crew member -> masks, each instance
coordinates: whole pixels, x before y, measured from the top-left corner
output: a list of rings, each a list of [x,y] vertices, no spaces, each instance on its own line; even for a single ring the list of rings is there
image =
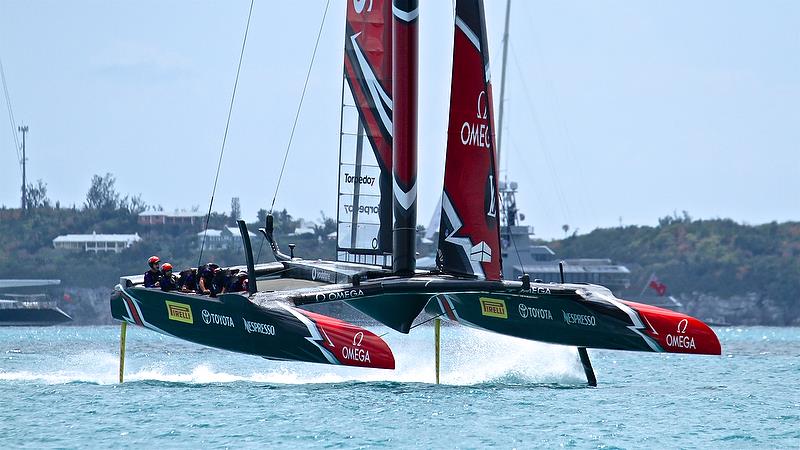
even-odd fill
[[[226,286],[224,292],[242,292],[247,290],[248,277],[248,273],[245,271],[240,271],[234,275],[230,277]]]
[[[149,269],[144,275],[144,287],[149,288],[159,287],[160,280],[161,276],[160,267],[159,269],[160,260],[158,256],[151,256],[148,261]]]
[[[174,269],[170,263],[164,263],[161,268],[162,273],[161,275],[160,286],[162,291],[170,291],[178,289],[177,280],[175,276],[172,271]]]
[[[217,294],[224,292],[224,288],[227,286],[228,280],[230,276],[230,271],[227,269],[222,269],[217,266],[214,270],[214,274],[212,280],[211,286],[209,289],[211,290],[210,295],[212,297],[216,297]]]
[[[236,279],[236,275],[239,273],[240,269],[235,268],[233,269],[229,269],[223,270],[221,275],[216,278],[215,283],[221,288],[220,293],[234,292],[231,290]]]
[[[197,288],[197,269],[193,268],[189,268],[191,269],[184,270],[179,273],[178,284],[178,288],[183,292],[196,292]]]
[[[198,268],[198,280],[197,293],[207,295],[211,295],[212,293],[215,270],[219,270],[219,265],[212,263],[208,263]]]

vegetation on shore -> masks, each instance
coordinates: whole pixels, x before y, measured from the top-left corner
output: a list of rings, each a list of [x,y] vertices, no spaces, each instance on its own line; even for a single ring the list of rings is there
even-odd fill
[[[695,295],[700,293],[725,298],[754,292],[779,304],[789,320],[800,315],[800,222],[774,223],[753,226],[737,223],[729,219],[694,220],[685,213],[662,218],[657,226],[632,226],[598,229],[586,234],[543,243],[549,245],[560,258],[609,258],[630,268],[632,285],[627,295],[635,298],[653,273],[667,286],[671,295]],[[198,266],[199,253],[197,233],[203,226],[192,228],[138,224],[138,214],[148,209],[159,209],[147,205],[138,197],[122,196],[115,191],[113,175],[94,176],[85,205],[65,208],[47,199],[46,184],[29,185],[30,196],[27,213],[17,209],[0,209],[0,278],[58,278],[64,286],[84,287],[113,286],[121,275],[145,272],[147,258],[155,254],[179,268]],[[327,236],[335,230],[335,221],[323,216],[313,227],[313,234],[291,235],[302,222],[285,211],[274,212],[276,234],[281,244],[297,243],[297,256],[309,259],[334,256],[336,242]],[[143,241],[120,253],[92,253],[54,249],[52,241],[56,236],[66,234],[89,234],[94,233],[138,233]],[[214,261],[222,265],[244,264],[244,255],[239,245],[227,250],[203,251],[203,262]],[[234,206],[231,213],[212,213],[207,225],[212,229],[236,225],[232,215],[239,215]],[[268,246],[260,235],[252,243],[261,262],[273,260]],[[261,209],[257,222],[248,225],[252,231],[263,225],[267,212]]]
[[[200,254],[198,232],[203,231],[204,223],[193,227],[164,225],[142,225],[138,223],[138,214],[149,209],[160,210],[158,206],[149,206],[138,197],[122,197],[115,189],[113,175],[94,176],[85,205],[65,208],[47,199],[46,184],[40,183],[36,203],[30,202],[28,210],[12,209],[0,209],[0,260],[0,278],[50,278],[62,280],[62,286],[83,287],[114,286],[122,275],[144,273],[147,269],[147,259],[153,254],[177,268],[197,267]],[[297,254],[307,258],[330,257],[335,251],[335,243],[326,236],[336,229],[333,219],[324,217],[313,227],[314,233],[289,237],[302,222],[284,210],[274,212],[275,233],[281,243],[297,243]],[[54,249],[52,241],[56,236],[68,234],[93,234],[139,234],[143,240],[120,253],[95,253],[78,250]],[[212,261],[224,266],[244,264],[245,258],[240,244],[229,249],[212,251],[206,248],[202,256],[202,263]],[[235,226],[235,219],[226,213],[213,212],[208,220],[208,229],[220,229],[226,226]],[[260,235],[253,241],[254,253],[260,255],[260,262],[273,260],[269,247]],[[249,229],[254,231],[263,226],[268,211],[260,210],[257,222],[248,224]],[[37,186],[29,185],[29,191]]]
[[[653,273],[668,287],[672,295],[700,293],[726,298],[756,292],[762,299],[769,298],[782,306],[787,322],[800,315],[800,222],[772,223],[754,226],[737,223],[730,219],[692,220],[688,213],[660,218],[658,226],[632,226],[598,229],[587,234],[547,243],[560,257],[608,258],[628,266],[632,272],[632,285],[629,294],[638,295]]]

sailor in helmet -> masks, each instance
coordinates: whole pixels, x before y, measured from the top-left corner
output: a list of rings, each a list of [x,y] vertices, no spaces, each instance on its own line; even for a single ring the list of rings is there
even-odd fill
[[[150,288],[159,287],[160,285],[161,274],[159,265],[160,263],[160,258],[157,256],[151,256],[148,261],[149,269],[144,275],[144,287]]]
[[[173,266],[169,263],[164,263],[161,268],[162,276],[160,282],[160,286],[162,291],[170,291],[178,289],[177,281],[177,277],[173,273]]]

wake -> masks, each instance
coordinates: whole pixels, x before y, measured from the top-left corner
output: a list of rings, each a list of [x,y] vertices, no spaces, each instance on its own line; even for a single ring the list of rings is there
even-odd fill
[[[185,343],[187,351],[135,353],[135,344],[129,345],[126,365],[125,382],[161,382],[186,384],[251,383],[285,385],[363,382],[435,383],[433,330],[421,327],[408,336],[392,332],[384,337],[395,353],[396,370],[369,369],[294,362],[269,361],[250,356],[214,350],[192,351],[201,347]],[[491,383],[513,385],[550,384],[585,385],[585,379],[575,349],[518,339],[461,327],[444,327],[442,334],[441,384],[463,386]],[[48,364],[11,371],[0,369],[0,382],[29,382],[49,384],[84,383],[110,385],[118,383],[118,354],[114,351],[86,351],[67,356],[48,355]],[[171,342],[167,345],[174,350]]]

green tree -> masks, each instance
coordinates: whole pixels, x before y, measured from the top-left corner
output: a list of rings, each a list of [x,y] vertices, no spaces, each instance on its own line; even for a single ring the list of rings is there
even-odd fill
[[[27,183],[26,205],[26,209],[31,210],[41,208],[50,208],[50,200],[47,196],[47,184],[40,179],[35,184],[31,183]]]
[[[87,194],[85,208],[95,210],[116,210],[120,203],[120,195],[115,188],[115,178],[110,172],[104,176],[94,175],[92,179],[90,188]]]

